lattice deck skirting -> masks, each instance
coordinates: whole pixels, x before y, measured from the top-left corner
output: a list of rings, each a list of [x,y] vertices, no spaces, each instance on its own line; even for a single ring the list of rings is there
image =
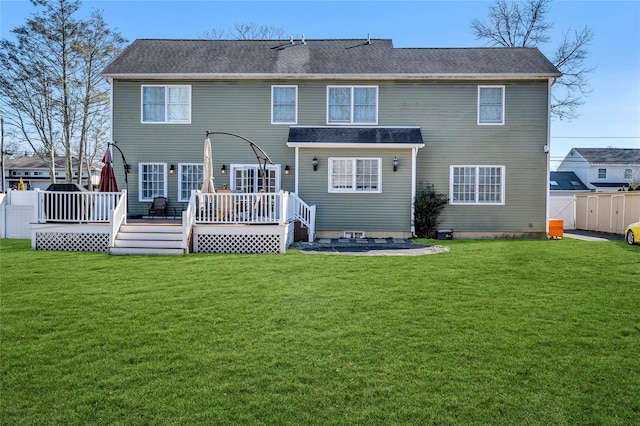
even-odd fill
[[[240,253],[263,254],[276,254],[280,253],[281,241],[281,235],[255,235],[250,234],[244,235],[230,234],[232,235],[208,234],[196,235],[197,241],[198,252],[213,253]]]
[[[35,236],[35,250],[42,250],[65,251],[92,252],[108,252],[109,234],[99,233],[101,234],[91,233],[77,233],[65,232],[61,233],[51,232],[37,232]]]

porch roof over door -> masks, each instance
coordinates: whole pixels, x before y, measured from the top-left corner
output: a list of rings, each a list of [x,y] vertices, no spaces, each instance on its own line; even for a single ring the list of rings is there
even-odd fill
[[[340,126],[324,127],[300,126],[291,126],[287,143],[288,147],[341,148],[424,148],[424,143],[421,132],[420,127],[344,127]]]

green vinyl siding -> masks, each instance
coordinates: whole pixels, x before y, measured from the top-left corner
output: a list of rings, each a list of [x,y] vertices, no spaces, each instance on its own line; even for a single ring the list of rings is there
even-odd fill
[[[170,164],[201,162],[204,137],[207,130],[237,133],[252,140],[265,150],[275,164],[289,165],[293,171],[288,175],[281,173],[281,189],[294,191],[296,170],[299,178],[299,195],[308,203],[317,206],[317,230],[409,231],[410,227],[411,197],[411,150],[406,148],[390,149],[323,149],[300,148],[300,164],[295,164],[295,149],[287,146],[289,125],[271,124],[271,86],[275,84],[298,85],[298,126],[326,126],[327,85],[378,85],[378,126],[419,126],[426,146],[418,150],[416,183],[434,184],[438,191],[449,194],[449,171],[451,165],[472,165],[505,166],[505,206],[447,205],[441,216],[441,226],[460,231],[483,232],[546,232],[547,156],[542,149],[548,142],[548,81],[339,81],[335,80],[205,81],[114,81],[113,138],[124,152],[133,169],[129,177],[130,205],[132,213],[145,213],[148,205],[138,202],[138,162],[159,162]],[[141,123],[140,87],[144,84],[187,84],[192,86],[192,115],[190,124],[159,124]],[[327,158],[340,157],[382,157],[382,194],[347,193],[337,194],[328,192]],[[211,135],[216,189],[230,182],[230,174],[220,175],[221,164],[256,163],[255,157],[248,144],[239,139],[227,136]],[[477,124],[477,86],[488,84],[505,86],[505,124],[500,126],[482,126]],[[171,174],[168,178],[168,196],[172,204],[177,203],[178,177]],[[124,187],[122,168],[116,155],[115,166],[119,184]],[[395,155],[402,161],[398,172],[393,173],[391,163]],[[319,171],[314,173],[310,163],[314,155],[320,160]]]
[[[392,231],[409,232],[411,223],[410,215],[411,209],[411,151],[405,148],[396,150],[366,149],[317,149],[305,148],[300,150],[300,167],[307,170],[301,173],[299,184],[299,194],[306,202],[317,206],[316,230]],[[337,158],[381,158],[382,181],[380,193],[355,192],[351,193],[332,193],[328,191],[329,178],[328,157]],[[397,172],[393,172],[392,161],[396,155],[401,164]],[[318,170],[314,173],[311,162],[314,156],[319,160]]]

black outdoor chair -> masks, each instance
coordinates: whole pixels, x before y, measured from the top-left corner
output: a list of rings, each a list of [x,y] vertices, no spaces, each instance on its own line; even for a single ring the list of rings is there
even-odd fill
[[[168,199],[165,197],[155,197],[149,209],[148,214],[150,216],[159,216],[166,217],[168,208]]]

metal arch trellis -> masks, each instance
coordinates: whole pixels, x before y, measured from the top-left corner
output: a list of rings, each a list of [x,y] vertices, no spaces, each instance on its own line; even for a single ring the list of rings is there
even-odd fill
[[[266,152],[259,146],[254,142],[247,138],[237,134],[229,132],[217,131],[206,131],[206,137],[209,137],[211,135],[226,135],[238,138],[245,141],[250,144],[258,163],[260,171],[263,181],[263,189],[267,187],[267,182],[266,165],[269,164],[273,165],[274,164]]]

